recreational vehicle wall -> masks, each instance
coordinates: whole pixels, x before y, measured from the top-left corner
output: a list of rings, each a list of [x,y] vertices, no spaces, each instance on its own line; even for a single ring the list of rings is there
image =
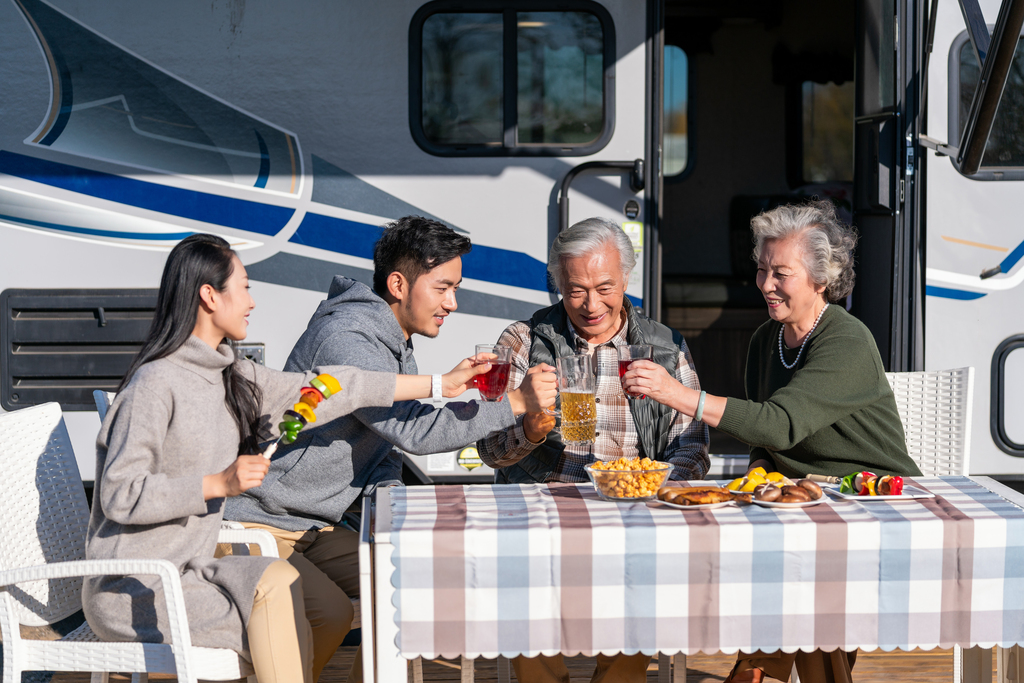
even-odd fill
[[[979,76],[975,43],[963,35],[972,0],[937,0],[888,0],[658,1],[392,0],[376,3],[129,2],[125,0],[0,0],[0,240],[2,408],[8,410],[48,400],[62,401],[84,479],[92,479],[96,413],[90,410],[92,388],[113,388],[139,340],[166,252],[184,235],[201,230],[221,234],[235,244],[251,276],[256,301],[246,351],[279,368],[336,273],[369,282],[371,248],[383,222],[411,213],[437,217],[473,238],[457,310],[436,340],[415,339],[421,368],[442,369],[556,297],[545,277],[546,249],[559,228],[591,214],[612,217],[629,233],[641,258],[628,292],[637,305],[685,332],[706,390],[740,396],[746,341],[767,315],[751,277],[749,216],[778,203],[813,195],[831,197],[862,231],[858,284],[848,306],[870,326],[890,370],[976,366],[973,472],[1022,476],[1024,389],[1022,237],[1011,218],[1021,213],[1023,57],[1017,54],[980,172],[967,179],[959,162],[927,155],[919,140],[959,142]],[[420,479],[491,478],[470,451],[410,457]],[[927,107],[921,106],[930,24],[934,15],[934,46],[927,74]],[[741,453],[743,446],[714,434],[712,452]],[[990,429],[991,405],[1002,410],[1002,431]],[[1000,5],[983,2],[984,21],[995,22]]]

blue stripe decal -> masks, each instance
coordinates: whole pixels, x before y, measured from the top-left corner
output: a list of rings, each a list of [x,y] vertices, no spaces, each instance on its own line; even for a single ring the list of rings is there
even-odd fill
[[[548,291],[546,264],[523,253],[475,244],[471,252],[463,257],[463,275],[468,278],[541,291]],[[308,212],[289,242],[369,259],[373,259],[373,247],[383,231],[380,227]]]
[[[144,209],[264,235],[274,235],[283,228],[294,213],[293,209],[201,192],[166,186],[35,158],[6,151],[0,151],[0,172],[63,189]]]
[[[191,232],[169,233],[157,233],[125,232],[95,229],[63,225],[4,215],[0,214],[0,220],[73,233],[104,237],[110,237],[126,239],[131,239],[165,241],[179,241],[195,233]]]
[[[1002,273],[1009,273],[1010,271],[1024,255],[1024,242],[1021,242],[1000,264],[1000,269]]]
[[[957,300],[975,300],[984,297],[985,293],[972,292],[928,285],[926,287],[926,295]]]

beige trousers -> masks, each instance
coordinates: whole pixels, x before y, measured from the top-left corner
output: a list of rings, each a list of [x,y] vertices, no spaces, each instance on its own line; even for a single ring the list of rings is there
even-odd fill
[[[328,527],[322,529],[293,532],[255,523],[242,523],[247,528],[267,530],[275,537],[280,557],[288,562],[300,574],[306,615],[312,630],[312,680],[316,681],[350,630],[354,614],[350,597],[359,597],[358,534],[344,528]],[[348,681],[356,683],[362,680],[360,653],[358,651]]]
[[[620,654],[611,656],[599,654],[591,683],[645,683],[648,664],[652,657],[639,653],[635,655]],[[511,662],[519,683],[570,683],[570,676],[562,655],[550,656],[541,656],[530,658],[521,656],[513,658]]]
[[[276,561],[269,565],[259,580],[247,629],[250,659],[260,683],[312,683],[312,633],[304,612],[303,588],[299,572],[285,561]]]
[[[733,672],[738,673],[754,668],[762,669],[768,677],[783,681],[788,681],[795,663],[800,683],[852,683],[852,669],[856,660],[857,651],[848,652],[837,649],[831,652],[816,650],[810,653],[800,651],[788,654],[780,651],[773,653],[756,652],[749,655],[740,655]]]

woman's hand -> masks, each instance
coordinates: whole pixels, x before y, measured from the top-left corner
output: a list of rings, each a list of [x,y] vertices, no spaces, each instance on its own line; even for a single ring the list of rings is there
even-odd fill
[[[473,381],[475,377],[488,372],[491,368],[491,364],[487,361],[482,362],[474,357],[463,359],[451,372],[442,375],[442,395],[447,398],[457,397],[466,391],[475,388]]]
[[[269,461],[261,455],[241,455],[223,471],[216,474],[203,476],[203,492],[205,500],[235,496],[261,484],[269,469]]]
[[[541,413],[544,409],[553,406],[558,393],[557,380],[553,366],[545,364],[530,367],[520,386],[515,390],[506,392],[514,414],[533,413]]]
[[[623,385],[625,390],[638,395],[645,395],[661,404],[672,405],[683,387],[675,378],[668,373],[664,367],[651,361],[643,360],[638,360],[631,363],[623,378]]]

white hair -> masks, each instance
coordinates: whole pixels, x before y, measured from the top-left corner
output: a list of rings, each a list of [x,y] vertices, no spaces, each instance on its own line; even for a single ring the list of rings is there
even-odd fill
[[[633,245],[630,239],[616,222],[605,218],[596,217],[581,220],[557,235],[549,252],[547,271],[553,283],[559,291],[563,291],[563,265],[565,259],[585,256],[601,249],[610,244],[618,250],[624,280],[627,280],[636,263]]]

